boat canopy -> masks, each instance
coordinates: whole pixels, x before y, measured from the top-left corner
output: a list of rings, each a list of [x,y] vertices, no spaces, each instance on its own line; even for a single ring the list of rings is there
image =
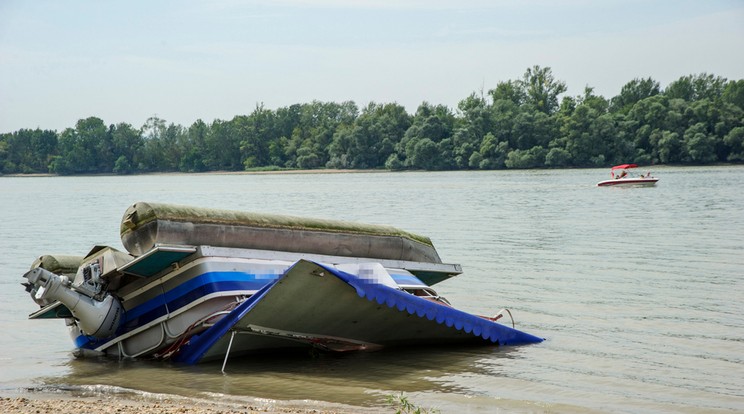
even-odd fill
[[[614,166],[613,165],[612,170],[621,169],[626,169],[635,168],[639,166],[636,164],[622,164],[620,165]]]

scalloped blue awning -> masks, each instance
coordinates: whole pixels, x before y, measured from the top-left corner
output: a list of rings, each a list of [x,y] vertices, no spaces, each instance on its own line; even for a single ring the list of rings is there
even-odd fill
[[[504,345],[519,345],[543,342],[543,339],[469,313],[450,307],[395,289],[379,284],[370,283],[366,280],[344,272],[318,264],[322,267],[355,288],[358,295],[363,298],[413,315],[430,320],[443,325],[481,337],[492,342]]]
[[[250,319],[250,311],[259,305],[270,305],[273,300],[268,293],[286,280],[290,283],[292,278],[299,280],[310,274],[317,275],[321,273],[334,276],[354,289],[359,297],[397,311],[407,313],[429,321],[436,325],[440,325],[481,338],[487,342],[499,345],[522,345],[542,342],[543,339],[484,318],[389,287],[321,264],[300,260],[287,270],[281,278],[262,289],[240,305],[213,326],[199,335],[194,335],[173,359],[180,363],[195,364],[214,346],[232,330],[242,330],[235,326],[244,318]],[[277,319],[277,326],[281,326],[283,321]],[[287,317],[278,313],[277,318]],[[335,286],[344,286],[336,282]],[[350,340],[359,339],[346,337]],[[266,328],[275,328],[270,325]]]

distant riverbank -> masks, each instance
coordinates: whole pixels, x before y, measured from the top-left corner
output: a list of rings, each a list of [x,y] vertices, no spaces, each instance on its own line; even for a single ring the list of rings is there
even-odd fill
[[[190,175],[194,176],[207,175],[265,175],[288,174],[361,174],[398,172],[402,173],[409,172],[485,171],[517,171],[532,170],[547,171],[585,169],[595,169],[599,167],[568,167],[560,169],[548,169],[544,168],[522,169],[480,170],[439,170],[435,171],[421,170],[400,170],[378,169],[334,169],[330,168],[316,169],[264,169],[233,171],[224,170],[197,172],[182,172],[178,171],[162,172],[154,172],[127,174],[102,173],[98,174],[77,174],[61,175],[49,173],[15,174],[0,174],[0,177],[49,177],[64,176],[69,177],[128,176],[167,175]],[[668,167],[664,164],[658,164],[654,165],[640,165],[640,169],[651,170]],[[707,166],[734,166],[737,164],[717,163]]]
[[[106,176],[131,176],[154,175],[257,175],[280,174],[337,174],[360,173],[377,173],[392,172],[391,170],[379,169],[279,169],[275,170],[257,170],[235,171],[217,171],[195,172],[159,172],[132,174],[73,174],[64,176],[81,176],[85,177]],[[12,174],[0,175],[0,177],[54,177],[62,175],[47,173],[34,173],[32,174]]]

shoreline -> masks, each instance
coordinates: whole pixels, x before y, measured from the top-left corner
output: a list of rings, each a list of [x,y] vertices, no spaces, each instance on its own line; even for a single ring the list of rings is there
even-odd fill
[[[374,414],[391,412],[389,408],[377,407],[362,407],[308,400],[298,401],[280,401],[260,398],[224,396],[224,400],[191,398],[174,395],[127,392],[108,393],[104,392],[86,392],[62,390],[58,391],[38,391],[0,392],[0,412],[11,414],[25,414],[48,413],[60,414],[101,413],[124,414],[177,414],[184,413],[217,414],[252,413],[285,414]]]
[[[432,173],[451,172],[491,172],[498,171],[502,172],[529,171],[577,170],[598,169],[607,169],[603,167],[565,167],[563,168],[531,168],[476,170],[463,169],[447,170],[424,170],[420,169],[408,170],[368,169],[332,169],[328,168],[316,169],[288,169],[266,170],[230,171],[225,170],[215,171],[193,172],[170,171],[164,172],[150,172],[127,174],[101,173],[61,175],[52,173],[8,174],[0,174],[0,178],[6,177],[17,178],[62,177],[127,177],[161,175],[168,176],[239,175],[286,175],[339,174],[365,174],[388,173],[417,173],[428,172]],[[744,167],[741,163],[714,163],[703,165],[674,165],[660,164],[645,166],[641,168],[654,170],[659,168],[664,169],[671,167],[680,168],[740,167]]]
[[[395,171],[383,169],[298,169],[296,170],[267,170],[245,171],[216,171],[194,172],[181,172],[177,171],[163,172],[153,172],[129,174],[116,174],[108,173],[63,175],[48,173],[14,174],[10,174],[0,175],[0,177],[32,178],[35,177],[110,177],[142,176],[153,175],[268,175],[275,174],[279,175],[290,174],[339,174],[362,173],[378,173],[395,172]]]

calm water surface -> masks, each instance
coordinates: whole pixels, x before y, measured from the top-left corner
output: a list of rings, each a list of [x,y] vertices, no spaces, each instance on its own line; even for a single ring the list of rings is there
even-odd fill
[[[280,175],[163,175],[120,177],[0,177],[0,324],[0,394],[8,395],[26,387],[39,387],[108,390],[129,389],[202,398],[316,400],[367,406],[383,406],[388,395],[402,391],[416,404],[449,413],[532,412],[602,412],[655,413],[744,412],[744,167],[659,168],[653,171],[662,179],[655,188],[598,188],[593,185],[608,175],[606,170]],[[463,264],[464,275],[436,286],[456,307],[479,314],[492,314],[504,307],[512,310],[518,328],[548,339],[542,344],[524,347],[405,350],[340,355],[303,355],[279,358],[231,360],[224,376],[219,363],[187,367],[140,361],[101,361],[71,357],[72,344],[62,321],[27,321],[35,306],[20,286],[21,278],[36,256],[49,253],[83,255],[98,243],[122,249],[117,230],[126,206],[138,201],[156,201],[387,224],[430,236],[444,261]]]

